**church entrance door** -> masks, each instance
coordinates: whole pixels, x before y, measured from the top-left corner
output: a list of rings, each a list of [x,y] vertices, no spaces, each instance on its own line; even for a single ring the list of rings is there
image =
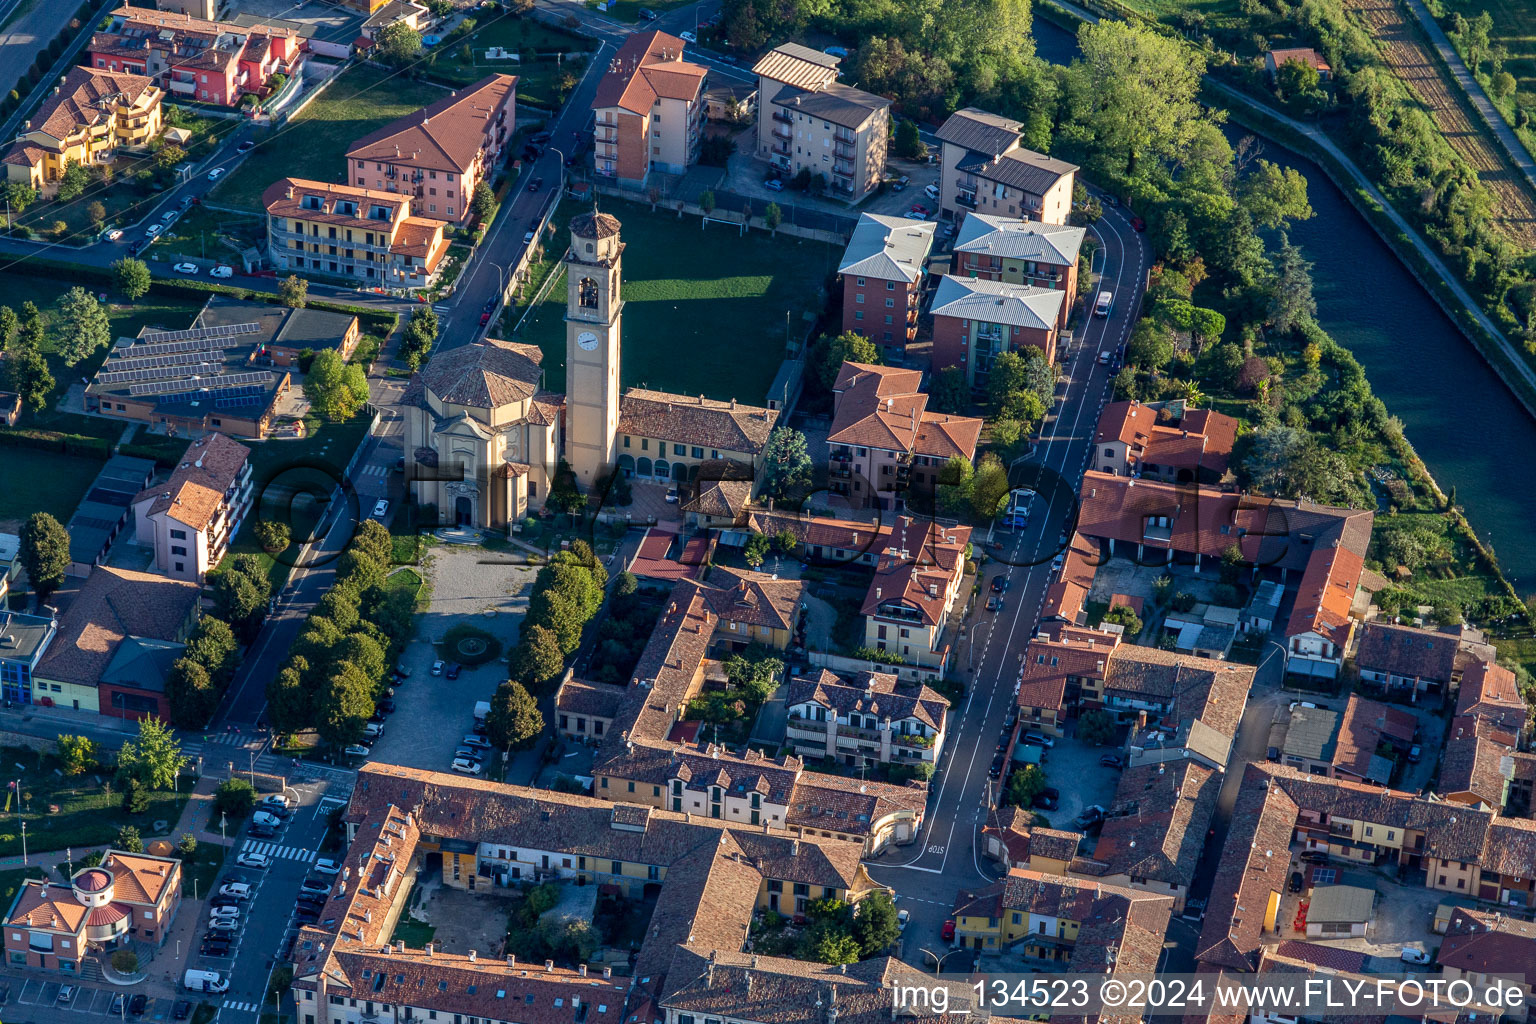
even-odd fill
[[[473,506],[471,500],[468,496],[459,496],[456,500],[456,523],[461,526],[473,526]]]

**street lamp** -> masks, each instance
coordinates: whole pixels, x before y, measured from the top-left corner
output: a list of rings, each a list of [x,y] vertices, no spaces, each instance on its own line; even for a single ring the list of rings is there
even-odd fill
[[[965,947],[957,947],[948,951],[941,956],[932,952],[926,948],[920,947],[920,951],[935,961],[935,974],[942,974],[942,963],[949,957],[957,953],[966,952]]]

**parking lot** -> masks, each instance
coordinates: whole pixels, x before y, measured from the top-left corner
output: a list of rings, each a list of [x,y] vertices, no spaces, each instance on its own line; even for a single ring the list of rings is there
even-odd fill
[[[1054,747],[1048,749],[1042,766],[1049,785],[1061,791],[1059,805],[1056,810],[1041,811],[1056,827],[1071,830],[1079,830],[1073,821],[1085,808],[1096,804],[1108,808],[1119,781],[1120,771],[1100,764],[1100,758],[1107,754],[1120,752],[1117,748],[1109,746],[1097,747],[1084,743],[1070,735],[1064,738],[1056,738]]]
[[[10,984],[11,997],[7,1004],[52,1009],[61,1013],[66,1011],[70,1017],[97,1015],[104,1016],[123,1016],[129,1019],[161,1021],[188,1019],[195,1004],[189,999],[147,998],[141,1015],[127,1014],[127,1003],[135,992],[104,985],[79,985],[66,982],[26,979]],[[113,1000],[119,996],[124,996],[124,1005],[113,1013]],[[64,1000],[60,1000],[60,992],[67,985],[74,993]]]

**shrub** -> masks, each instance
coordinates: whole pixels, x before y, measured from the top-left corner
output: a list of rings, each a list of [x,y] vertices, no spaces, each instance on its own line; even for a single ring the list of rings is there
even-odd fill
[[[254,807],[256,793],[251,783],[243,779],[231,778],[221,783],[215,791],[213,810],[214,815],[223,815],[237,822],[249,815]]]

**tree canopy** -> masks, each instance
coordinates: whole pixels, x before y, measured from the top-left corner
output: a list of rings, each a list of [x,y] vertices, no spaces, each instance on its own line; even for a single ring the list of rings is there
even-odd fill
[[[18,556],[33,588],[42,600],[47,598],[62,582],[69,563],[69,537],[63,526],[51,515],[45,512],[35,512],[21,529]]]
[[[317,413],[332,421],[346,421],[355,416],[369,397],[368,382],[362,366],[345,363],[339,353],[331,348],[317,353],[305,378],[303,386],[305,397]]]

